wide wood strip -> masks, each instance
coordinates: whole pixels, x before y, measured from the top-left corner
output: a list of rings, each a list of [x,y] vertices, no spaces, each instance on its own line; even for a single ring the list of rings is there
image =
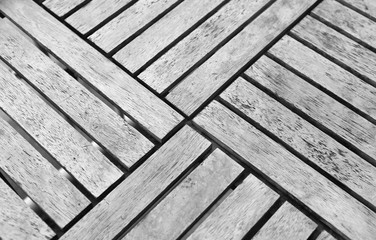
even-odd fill
[[[299,77],[267,57],[262,57],[246,71],[246,74],[278,96],[284,99],[335,133],[374,159],[376,159],[376,148],[375,144],[376,134],[376,126],[346,107],[324,93],[311,85]]]
[[[295,20],[317,1],[314,0],[282,0],[276,2],[226,44],[204,63],[199,67],[167,95],[168,100],[189,116],[198,108],[249,61],[282,32]]]
[[[336,240],[336,238],[335,238],[327,232],[325,231],[324,231],[315,239],[318,240]]]
[[[130,7],[123,12],[104,26],[92,34],[88,39],[89,39],[106,52],[109,52],[125,40],[132,36],[134,34],[140,29],[166,10],[178,1],[176,0],[140,0]]]
[[[146,89],[130,76],[80,38],[33,2],[28,0],[13,0],[11,1],[0,1],[0,8],[6,15],[18,24],[44,46],[50,50],[59,58],[97,89],[120,107],[136,121],[158,139],[161,139],[183,119],[180,115],[160,99]],[[93,0],[91,3],[98,2]]]
[[[43,2],[43,6],[44,5],[58,16],[61,17],[63,16],[72,10],[76,7],[84,2],[86,0],[47,0]]]
[[[144,163],[117,187],[101,202],[66,233],[62,236],[61,240],[76,239],[87,240],[112,239],[158,196],[185,170],[202,154],[210,147],[211,143],[189,127],[185,126],[168,141]]]
[[[132,72],[136,72],[140,68],[158,53],[182,34],[203,17],[220,4],[222,0],[213,0],[209,1],[195,0],[185,0],[156,23],[154,24],[139,36],[114,55],[114,58],[125,67]]]
[[[188,240],[210,240],[227,239],[238,240],[243,239],[244,235],[249,231],[270,208],[278,198],[278,195],[258,179],[252,175],[250,175],[219,205],[189,237]]]
[[[83,185],[95,196],[99,196],[104,191],[122,175],[121,171],[116,168],[100,151],[95,148],[57,113],[51,108],[14,75],[0,61],[0,92],[2,97],[0,99],[0,107],[11,117],[16,121],[43,147]]]
[[[56,234],[34,213],[4,181],[0,178],[0,235],[3,240],[14,239],[23,239],[32,240],[51,239]]]
[[[375,119],[376,119],[376,89],[344,69],[335,64],[316,52],[305,46],[301,43],[286,35],[269,50],[273,55],[312,80],[324,88],[328,90],[365,113]]]
[[[359,202],[337,186],[293,155],[280,145],[275,142],[241,118],[217,102],[215,100],[199,114],[193,121],[200,126],[223,146],[239,155],[252,166],[262,172],[274,182],[291,194],[296,198],[321,217],[329,225],[338,230],[351,239],[355,239],[372,240],[376,234],[376,213],[371,210]]]
[[[227,4],[216,13],[191,33],[139,75],[138,77],[158,92],[162,92],[164,90],[178,78],[222,41],[231,33],[248,19],[270,0],[265,0],[249,2],[248,0],[234,0]]]
[[[376,1],[372,0],[340,0],[347,3],[370,15],[371,16],[376,18]]]
[[[0,26],[0,30],[3,34],[0,35],[0,56],[14,67],[30,82],[47,96],[75,121],[80,125],[95,139],[106,149],[119,159],[123,165],[129,168],[135,163],[153,147],[152,143],[123,119],[78,82],[35,47],[33,44],[26,40],[8,20],[4,20]]]
[[[146,240],[175,239],[209,206],[242,171],[242,167],[224,153],[217,149],[201,164],[191,173],[162,201],[133,229],[122,239],[126,240]]]

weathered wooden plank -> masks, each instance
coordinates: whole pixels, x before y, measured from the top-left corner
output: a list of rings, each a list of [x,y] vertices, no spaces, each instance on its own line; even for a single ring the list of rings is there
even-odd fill
[[[273,141],[261,132],[231,111],[215,101],[214,101],[195,118],[194,122],[200,126],[223,146],[236,153],[251,165],[261,171],[274,182],[298,199],[311,210],[323,218],[329,225],[338,230],[351,239],[373,239],[376,234],[376,213],[371,210],[359,202],[337,186],[293,155],[280,145]]]
[[[249,231],[270,208],[278,198],[278,195],[258,179],[252,175],[250,175],[219,205],[189,237],[188,240],[200,240],[204,239],[209,240],[226,239],[230,239],[234,240],[239,239],[243,239],[244,235]]]
[[[150,22],[156,17],[173,5],[178,0],[142,0],[137,2],[101,28],[88,37],[89,39],[106,52],[110,52],[112,50],[121,43],[137,32],[137,31]]]
[[[38,95],[34,93],[4,66],[1,61],[0,68],[0,90],[1,94],[0,103],[0,107],[16,121],[43,147],[57,160],[84,186],[95,196],[98,196],[120,177],[122,174],[100,151],[95,148],[57,113],[44,102]]]
[[[58,16],[61,17],[68,13],[68,12],[72,10],[76,7],[84,2],[86,0],[47,0],[43,2],[43,6],[44,5]]]
[[[373,0],[340,0],[347,3],[370,15],[371,16],[376,18],[376,2]]]
[[[200,165],[190,174],[161,202],[122,239],[127,240],[142,240],[146,239],[150,240],[169,239],[175,239],[211,204],[240,173],[242,169],[237,163],[221,151],[217,149]]]
[[[62,240],[73,239],[91,240],[102,239],[112,239],[126,226],[146,207],[159,195],[185,170],[202,154],[207,150],[211,143],[189,127],[186,126],[176,134],[168,141],[144,163],[138,168],[116,188],[101,202],[97,205],[65,234],[61,238]]]
[[[267,57],[262,57],[245,72],[260,84],[267,88],[279,97],[284,99],[289,102],[297,108],[340,136],[376,160],[376,148],[375,144],[376,134],[376,126],[316,88],[311,85],[299,77]]]
[[[153,144],[145,137],[91,93],[77,81],[59,67],[50,59],[41,52],[32,44],[24,38],[12,24],[8,20],[4,20],[0,26],[0,30],[3,34],[0,35],[0,56],[14,67],[30,82],[47,96],[75,121],[80,125],[95,139],[103,145],[103,147],[119,158],[126,167],[130,167],[152,148]]]
[[[0,179],[0,238],[4,240],[13,239],[22,239],[33,240],[50,239],[56,234],[32,211],[2,179]]]
[[[270,7],[213,55],[167,95],[168,100],[188,115],[190,115],[211,96],[249,61],[291,24],[295,20],[311,6],[317,1],[314,0],[283,0],[277,2]]]
[[[268,51],[269,52],[298,71],[323,87],[341,98],[370,116],[374,119],[376,119],[376,89],[352,74],[327,59],[294,39],[286,35]]]
[[[229,2],[216,13],[191,33],[139,75],[138,77],[158,92],[162,92],[179,77],[209,52],[232,32],[258,11],[261,7],[265,5],[269,0],[254,1],[250,2],[246,0],[235,0]]]
[[[63,25],[56,19],[43,10],[32,1],[24,0],[16,0],[12,1],[0,1],[0,9],[10,18],[18,24],[44,46],[53,52],[56,56],[73,69],[83,78],[87,80],[90,84],[100,92],[104,94],[121,108],[148,131],[157,138],[161,139],[184,118],[160,99],[146,89],[134,79],[97,51]]]
[[[277,211],[266,223],[256,234],[252,239],[255,240],[273,239],[274,240],[306,240],[315,229],[318,226],[310,219],[289,203],[285,202]]]
[[[323,231],[317,238],[316,240],[336,240],[336,238],[335,238],[327,232],[325,231]]]
[[[374,83],[376,84],[375,75],[376,77],[376,54],[336,31],[328,27],[324,24],[316,20],[309,16],[307,16],[295,27],[290,31],[293,33],[312,44],[319,49],[325,52],[334,58],[347,65],[368,78]]]
[[[161,19],[153,25],[114,55],[114,58],[125,67],[132,72],[135,72],[158,53],[179,36],[189,29],[193,25],[219,4],[222,0],[201,1],[203,0],[186,0],[172,10]]]

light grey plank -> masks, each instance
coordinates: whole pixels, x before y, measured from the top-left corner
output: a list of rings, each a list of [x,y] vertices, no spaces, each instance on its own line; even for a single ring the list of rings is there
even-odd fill
[[[317,238],[316,240],[336,240],[336,238],[335,238],[327,232],[325,231],[323,231]]]
[[[61,17],[63,16],[76,7],[85,1],[86,0],[47,0],[43,2],[43,6],[44,5],[58,16]]]
[[[207,150],[211,143],[189,127],[185,126],[167,142],[118,186],[101,202],[97,205],[66,233],[62,236],[61,240],[78,239],[87,240],[112,239],[158,196],[168,186],[202,154]]]
[[[189,116],[212,95],[249,61],[291,24],[297,18],[316,2],[315,0],[282,0],[275,3],[220,49],[211,57],[186,78],[175,88],[167,95],[167,99]]]
[[[340,0],[347,3],[370,15],[376,18],[376,1],[372,0]]]

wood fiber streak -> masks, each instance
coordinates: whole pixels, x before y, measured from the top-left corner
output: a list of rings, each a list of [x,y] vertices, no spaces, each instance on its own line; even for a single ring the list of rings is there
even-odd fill
[[[84,2],[86,0],[47,0],[43,2],[43,6],[44,5],[58,16],[61,17],[68,13],[68,12],[72,10],[77,6]]]
[[[376,1],[372,0],[340,0],[347,3],[364,12],[370,15],[371,16],[376,18]]]
[[[325,231],[323,231],[317,238],[316,240],[336,240],[336,238],[335,238],[327,232]]]

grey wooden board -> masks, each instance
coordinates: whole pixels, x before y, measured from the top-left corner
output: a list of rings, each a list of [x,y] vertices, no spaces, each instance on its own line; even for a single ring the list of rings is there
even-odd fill
[[[234,152],[255,168],[262,172],[278,185],[304,204],[308,208],[322,217],[327,224],[333,228],[338,230],[351,239],[373,240],[376,235],[376,213],[371,210],[359,202],[292,154],[234,113],[214,100],[210,105],[201,112],[194,120],[197,125],[201,126],[206,133],[230,151]]]
[[[6,15],[20,26],[44,46],[50,50],[61,60],[76,71],[83,78],[105,95],[131,116],[137,122],[158,139],[161,139],[184,118],[160,99],[146,89],[134,79],[104,56],[98,52],[79,37],[42,9],[32,1],[24,0],[0,1],[0,8]]]
[[[295,20],[313,4],[317,1],[314,0],[282,0],[276,2],[226,44],[204,63],[186,78],[167,95],[167,99],[189,116],[224,84],[249,61],[291,24]]]
[[[191,173],[163,200],[134,227],[123,239],[126,240],[147,240],[175,239],[181,235],[184,230],[215,200],[242,171],[242,167],[220,150],[216,149],[210,156]]]
[[[376,126],[346,107],[291,72],[267,57],[261,57],[258,61],[249,68],[245,73],[260,84],[267,88],[279,97],[284,99],[317,121],[376,160],[376,147],[375,143],[376,131]]]
[[[153,147],[152,143],[100,100],[98,99],[77,81],[41,52],[33,44],[26,40],[8,20],[4,20],[0,26],[0,30],[3,34],[0,35],[0,56],[18,70],[22,75],[56,104],[76,122],[80,125],[95,139],[100,143],[115,156],[119,158],[126,167],[130,167],[135,163]]]
[[[0,99],[0,107],[23,128],[63,166],[84,186],[95,196],[99,196],[104,191],[123,174],[99,151],[95,148],[57,113],[44,102],[38,95],[33,92],[4,66],[0,63],[0,92],[2,97]]]
[[[105,51],[105,52],[109,52],[125,40],[129,38],[144,26],[150,22],[155,18],[174,4],[178,0],[140,0],[112,20],[87,38]]]
[[[327,232],[325,231],[324,231],[315,239],[318,240],[336,240],[336,238],[335,238]]]
[[[244,235],[251,229],[270,208],[278,198],[278,195],[258,179],[252,175],[250,175],[220,204],[188,238],[188,240],[210,240],[227,239],[238,240],[243,239]]]
[[[222,0],[216,0],[206,1],[198,0],[186,0],[172,10],[161,19],[124,47],[114,55],[114,58],[126,68],[132,72],[136,71],[178,37],[186,31],[209,12],[215,8]]]
[[[340,0],[347,3],[370,15],[376,18],[376,2],[373,0]]]
[[[296,70],[309,78],[318,84],[336,95],[373,118],[376,119],[376,89],[373,87],[331,61],[292,38],[286,35],[271,48],[269,52]]]
[[[289,203],[285,202],[274,214],[256,234],[252,239],[255,240],[267,240],[271,239],[276,240],[306,240],[315,229],[318,226],[310,219]]]
[[[36,203],[62,228],[81,212],[89,203],[85,196],[81,193],[65,178],[24,139],[6,122],[0,118],[0,168],[17,183],[28,195]]]
[[[225,5],[216,13],[166,53],[139,75],[139,78],[160,93],[181,76],[185,72],[208,53],[231,33],[248,19],[270,0],[265,0],[249,2],[248,0],[234,0]]]
[[[55,233],[27,206],[11,188],[1,179],[0,180],[0,238],[4,240],[16,240],[20,239],[29,240],[33,240],[50,239],[55,236]]]
[[[75,239],[88,240],[112,239],[158,196],[168,186],[202,154],[210,147],[211,143],[189,127],[185,126],[160,148],[145,162],[139,167],[97,205],[66,233],[62,236],[61,240]]]
[[[376,53],[371,51],[329,27],[307,15],[296,27],[295,27],[290,31],[309,42],[319,49],[330,55],[332,57],[345,64],[371,80],[376,85]]]
[[[66,23],[67,22],[81,33],[85,34],[117,11],[131,2],[133,0],[92,0],[73,14],[66,19]]]
[[[58,16],[61,17],[68,13],[68,12],[72,10],[76,7],[84,2],[86,0],[47,0],[43,2],[43,6],[44,5]]]

